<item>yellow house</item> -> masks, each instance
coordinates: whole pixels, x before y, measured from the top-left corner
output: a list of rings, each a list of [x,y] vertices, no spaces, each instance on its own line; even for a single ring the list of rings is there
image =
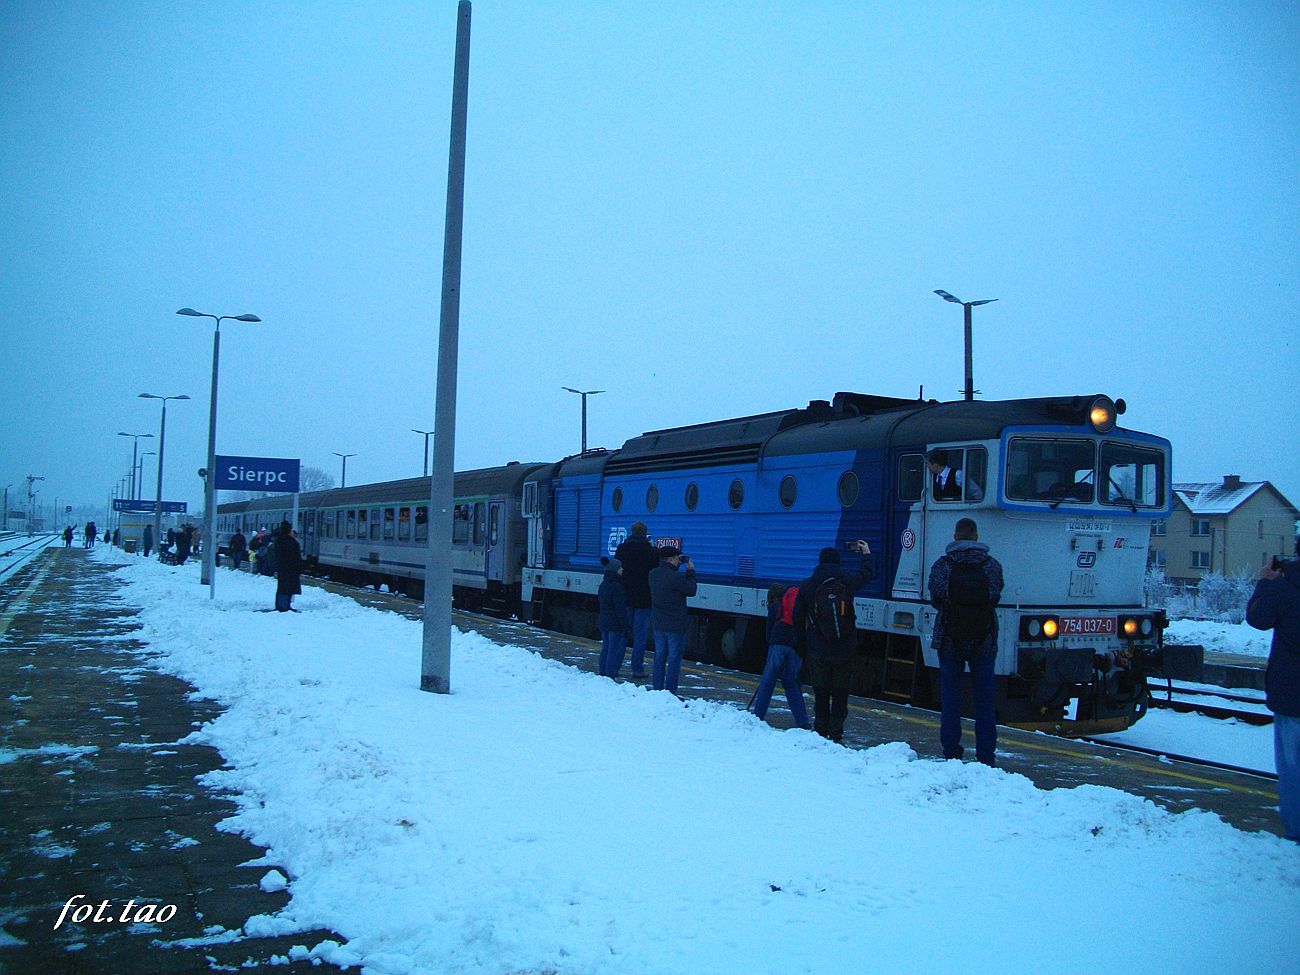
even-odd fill
[[[1228,576],[1243,572],[1254,576],[1271,557],[1292,557],[1300,511],[1267,481],[1243,482],[1239,475],[1226,475],[1220,483],[1174,483],[1174,507],[1168,519],[1154,520],[1149,557],[1152,566],[1161,568],[1171,582],[1194,585],[1210,572]]]

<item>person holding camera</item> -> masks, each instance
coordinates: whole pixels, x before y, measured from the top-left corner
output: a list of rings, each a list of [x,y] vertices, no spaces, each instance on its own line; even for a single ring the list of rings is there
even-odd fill
[[[1279,809],[1285,837],[1300,844],[1300,561],[1274,559],[1262,571],[1246,610],[1246,621],[1258,630],[1274,630],[1265,681],[1267,706],[1274,714],[1275,761],[1278,778]],[[1300,538],[1295,549],[1300,556]]]
[[[655,646],[652,685],[655,690],[666,689],[676,695],[688,621],[686,600],[697,593],[697,587],[693,562],[675,547],[665,546],[659,550],[660,564],[648,574],[652,608],[652,622]]]
[[[839,549],[824,547],[819,554],[818,564],[809,578],[800,584],[792,616],[796,651],[811,664],[814,695],[814,731],[837,744],[842,741],[853,660],[859,642],[852,596],[872,578],[874,567],[869,545],[864,539],[858,539],[845,545],[846,550],[861,556],[863,561],[859,571],[852,572],[842,566]]]

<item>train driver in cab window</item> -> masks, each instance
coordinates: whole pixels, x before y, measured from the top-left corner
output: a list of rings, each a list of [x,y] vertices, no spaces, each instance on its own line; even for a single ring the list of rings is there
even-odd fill
[[[932,476],[932,498],[938,501],[949,501],[960,500],[962,495],[963,473],[949,462],[949,452],[941,449],[932,449],[926,456],[926,464]]]

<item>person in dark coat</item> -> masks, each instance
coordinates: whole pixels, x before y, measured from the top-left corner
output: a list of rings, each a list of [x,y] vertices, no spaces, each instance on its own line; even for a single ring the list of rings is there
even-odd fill
[[[73,540],[73,529],[71,526],[67,526],[63,533],[63,537],[65,545],[65,548],[70,548]]]
[[[143,531],[142,548],[143,557],[148,558],[150,557],[154,544],[154,535],[152,525],[146,524]]]
[[[653,668],[653,689],[666,690],[676,694],[688,623],[687,598],[696,594],[697,586],[693,562],[676,548],[670,546],[659,549],[660,563],[649,575],[655,648]],[[684,565],[685,571],[678,571]]]
[[[976,753],[979,762],[991,766],[995,765],[996,734],[995,682],[994,677],[998,629],[995,609],[1003,588],[1003,571],[999,562],[990,556],[988,546],[978,540],[978,529],[974,519],[962,518],[956,523],[953,540],[932,567],[929,576],[930,603],[940,611],[933,629],[931,647],[939,653],[941,686],[941,743],[945,759],[961,759],[964,753],[961,743],[961,683],[966,666],[970,666],[975,703]],[[959,610],[965,614],[987,614],[987,624],[980,637],[962,640],[952,632],[956,627],[948,618],[956,610],[950,597],[956,595],[951,584],[954,571],[967,572],[967,566],[980,572],[980,595],[986,598],[982,604],[967,602]]]
[[[88,521],[84,529],[84,547],[88,549],[93,548],[97,534],[97,529],[96,524],[92,521]]]
[[[228,550],[232,563],[232,568],[237,571],[241,568],[242,562],[246,557],[248,546],[246,538],[240,530],[236,529],[229,539]]]
[[[760,720],[764,720],[777,679],[781,680],[796,726],[806,730],[811,729],[799,682],[802,660],[795,649],[795,640],[793,626],[793,612],[785,612],[797,598],[797,588],[773,584],[768,591],[768,617],[766,634],[768,646],[766,664],[754,697],[752,711]]]
[[[1246,620],[1252,627],[1262,630],[1273,629],[1273,634],[1265,681],[1267,707],[1274,713],[1274,739],[1280,813],[1286,837],[1300,844],[1300,561],[1290,560],[1283,562],[1274,559],[1262,572],[1247,606]],[[1300,538],[1295,550],[1300,556]]]
[[[274,543],[277,585],[276,594],[276,609],[281,612],[292,611],[292,597],[301,593],[300,579],[301,559],[301,551],[290,523],[286,521],[281,524]]]
[[[659,565],[659,555],[648,539],[646,524],[638,521],[631,526],[631,536],[622,542],[613,553],[623,566],[623,583],[626,589],[632,638],[632,676],[645,677],[645,652],[648,645],[653,611],[649,583],[649,573]]]
[[[854,616],[840,638],[831,640],[822,635],[812,617],[819,588],[831,578],[837,579],[847,593],[851,608],[853,595],[872,578],[874,566],[869,546],[865,540],[857,539],[851,546],[864,559],[860,569],[853,573],[842,566],[839,549],[828,547],[821,549],[818,564],[809,578],[801,583],[792,616],[796,650],[811,662],[814,694],[814,731],[832,741],[841,743],[848,707],[848,695],[854,655],[859,643]]]
[[[184,525],[177,530],[175,536],[176,565],[184,565],[190,555],[192,544],[192,538],[189,525]]]
[[[621,562],[616,558],[606,560],[603,580],[598,591],[598,598],[600,618],[599,622],[602,639],[602,648],[599,660],[599,674],[616,680],[625,655],[626,645],[626,628],[628,620],[627,594],[621,576],[624,570]]]

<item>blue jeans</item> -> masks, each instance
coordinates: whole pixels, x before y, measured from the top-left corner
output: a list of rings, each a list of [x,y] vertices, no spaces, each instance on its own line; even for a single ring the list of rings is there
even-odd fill
[[[1274,714],[1275,761],[1278,777],[1279,808],[1286,838],[1300,843],[1300,717]]]
[[[802,661],[794,648],[787,645],[774,644],[769,646],[765,667],[755,694],[753,710],[757,717],[764,720],[777,679],[780,678],[787,697],[792,715],[798,728],[806,728],[810,726],[798,678]]]
[[[632,632],[632,673],[637,676],[643,676],[645,672],[645,652],[648,644],[652,615],[652,608],[630,608],[629,613]]]
[[[624,658],[626,646],[626,633],[622,630],[602,630],[602,649],[600,654],[598,667],[600,676],[605,676],[616,679]]]
[[[994,765],[996,742],[996,721],[994,672],[995,654],[984,654],[968,661],[957,651],[940,652],[941,702],[941,719],[940,738],[945,759],[961,759],[964,753],[961,743],[962,729],[961,725],[962,677],[968,662],[971,670],[975,704],[975,731],[977,760],[989,766]]]
[[[675,694],[678,689],[679,674],[684,650],[685,632],[664,632],[654,631],[655,647],[653,666],[653,689],[658,690],[666,689]]]

